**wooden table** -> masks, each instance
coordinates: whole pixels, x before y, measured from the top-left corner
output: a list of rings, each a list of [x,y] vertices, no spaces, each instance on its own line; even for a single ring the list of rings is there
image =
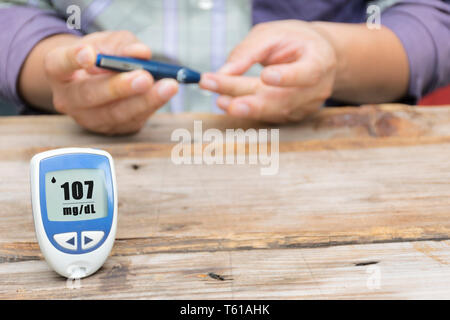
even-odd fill
[[[263,128],[262,124],[219,116],[195,114],[155,115],[139,135],[124,137],[106,137],[89,134],[78,127],[71,119],[61,116],[0,118],[0,299],[69,298],[221,299],[390,298],[450,298],[450,108],[419,108],[396,105],[328,109],[300,124],[282,126],[280,132],[280,166],[278,175],[261,176],[259,165],[174,165],[170,156],[174,143],[169,138],[175,128],[193,129],[193,120],[203,120],[203,128]],[[44,261],[35,239],[29,192],[29,161],[33,154],[52,148],[68,146],[97,147],[109,151],[115,159],[119,197],[119,217],[117,238],[111,255],[101,270],[78,283],[69,282],[52,271]]]

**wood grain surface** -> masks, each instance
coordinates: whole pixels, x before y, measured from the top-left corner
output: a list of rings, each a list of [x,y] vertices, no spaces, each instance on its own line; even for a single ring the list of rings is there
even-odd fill
[[[209,299],[226,298],[287,299],[310,298],[450,298],[450,261],[449,256],[450,218],[450,108],[421,108],[399,105],[373,105],[357,108],[328,108],[298,124],[276,126],[234,119],[225,116],[200,114],[158,115],[152,117],[140,133],[132,136],[106,137],[85,132],[65,116],[13,117],[0,118],[0,299],[39,298],[201,298]],[[35,153],[54,148],[70,146],[93,147],[106,149],[115,159],[119,199],[119,216],[117,238],[110,258],[98,273],[80,282],[79,288],[71,289],[71,285],[51,271],[43,259],[35,239],[29,192],[29,161]],[[169,140],[174,129],[183,128],[193,131],[193,120],[202,120],[203,129],[216,128],[223,131],[229,128],[280,128],[279,173],[272,176],[260,176],[260,165],[175,165],[170,157],[175,142]],[[374,273],[381,276],[378,289],[367,285]],[[210,274],[220,275],[224,280],[213,278]]]

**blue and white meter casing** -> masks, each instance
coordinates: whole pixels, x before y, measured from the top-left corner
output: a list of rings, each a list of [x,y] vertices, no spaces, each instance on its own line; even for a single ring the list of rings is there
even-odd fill
[[[91,275],[101,267],[111,251],[115,238],[117,219],[117,197],[116,184],[113,160],[110,154],[102,150],[83,148],[65,148],[52,150],[37,154],[32,159],[30,168],[32,205],[36,236],[41,250],[47,262],[57,273],[68,278],[77,279]]]

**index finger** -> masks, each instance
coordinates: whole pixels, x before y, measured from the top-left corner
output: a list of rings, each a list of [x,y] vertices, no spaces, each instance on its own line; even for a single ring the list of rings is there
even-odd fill
[[[218,70],[218,73],[230,75],[242,75],[255,64],[264,61],[270,54],[275,44],[273,41],[268,42],[262,41],[250,35],[249,37],[235,47],[228,57],[227,62],[223,67]]]
[[[47,75],[54,79],[63,80],[69,79],[76,70],[83,69],[87,69],[91,68],[95,65],[96,53],[95,49],[89,45],[76,45],[78,46],[59,47],[49,52],[45,59],[45,68]]]
[[[223,95],[234,96],[238,96],[247,95],[255,93],[258,89],[261,82],[258,78],[253,77],[237,76],[218,74],[206,73],[202,75],[199,85],[202,89],[206,89]]]

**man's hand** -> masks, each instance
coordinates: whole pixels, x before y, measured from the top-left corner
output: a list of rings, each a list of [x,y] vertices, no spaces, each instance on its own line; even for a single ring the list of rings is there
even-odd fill
[[[56,111],[67,114],[72,117],[82,126],[91,131],[106,134],[126,134],[136,132],[143,126],[150,115],[163,105],[177,92],[178,86],[177,81],[170,79],[165,79],[155,82],[151,75],[143,70],[121,73],[112,72],[95,67],[96,53],[100,53],[128,56],[144,59],[149,59],[151,55],[150,49],[142,43],[132,34],[126,31],[104,32],[94,33],[83,37],[69,45],[59,46],[49,51],[44,57],[44,69],[53,95],[53,105]]]
[[[255,26],[246,38],[231,53],[226,64],[216,73],[203,74],[200,84],[202,88],[219,93],[218,105],[228,113],[235,116],[251,118],[272,122],[299,121],[307,115],[319,109],[327,98],[331,97],[335,80],[337,56],[333,47],[326,37],[309,23],[294,20],[264,23]],[[255,63],[259,63],[265,66],[259,78],[241,76]]]

